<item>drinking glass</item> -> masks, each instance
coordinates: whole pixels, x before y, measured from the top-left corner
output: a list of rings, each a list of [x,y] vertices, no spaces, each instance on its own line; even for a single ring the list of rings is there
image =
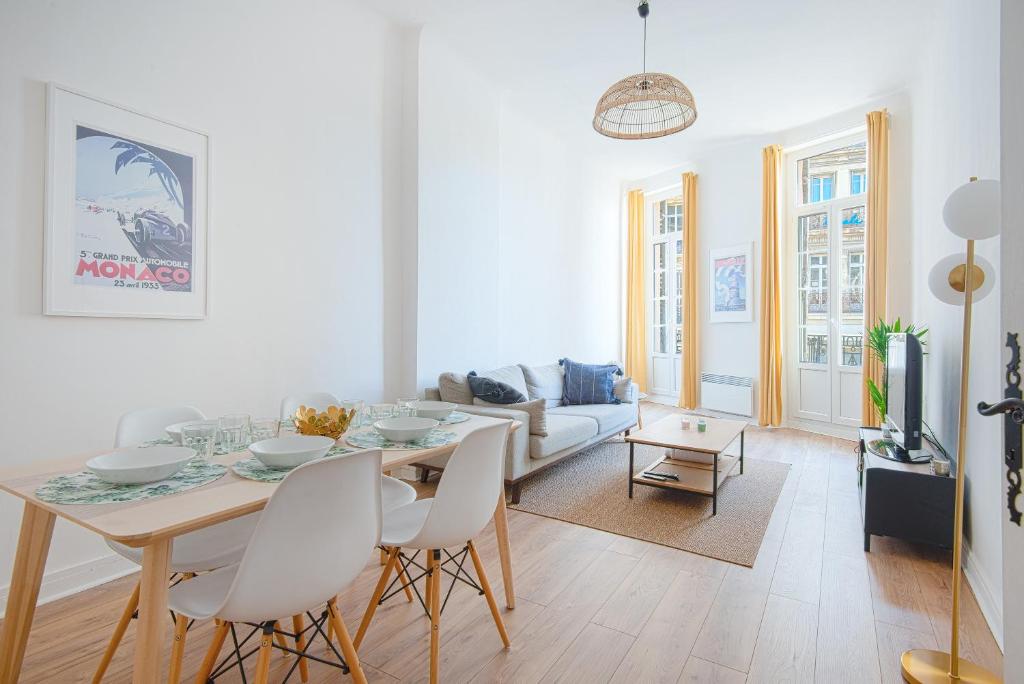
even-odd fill
[[[280,424],[280,420],[273,418],[265,418],[252,421],[250,431],[250,441],[253,442],[273,438],[279,436]]]
[[[395,407],[393,404],[383,403],[373,404],[370,407],[370,416],[371,422],[392,417],[395,411]]]
[[[364,411],[364,400],[342,400],[340,403],[340,407],[347,411],[351,410],[355,410],[355,414],[350,424],[351,427],[357,427],[364,424],[366,417]]]
[[[225,450],[229,452],[237,451],[248,446],[251,424],[251,417],[247,414],[232,414],[223,416],[218,419],[218,425]]]
[[[412,398],[400,398],[396,400],[397,415],[402,416],[415,416],[416,412],[411,403],[416,401],[415,397]]]
[[[197,457],[208,462],[214,454],[218,435],[218,425],[208,421],[185,424],[181,429],[182,445],[194,449]]]

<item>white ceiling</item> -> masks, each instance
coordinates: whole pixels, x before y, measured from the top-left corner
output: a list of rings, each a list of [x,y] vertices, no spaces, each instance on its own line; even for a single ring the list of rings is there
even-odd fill
[[[929,0],[862,0],[852,3],[800,0],[649,0],[647,69],[670,73],[684,82],[695,95],[699,118],[690,129],[666,138],[647,141],[618,141],[602,137],[591,129],[594,106],[605,89],[618,79],[641,70],[642,26],[632,0],[393,0],[377,5],[380,10],[402,23],[429,24],[443,33],[460,52],[505,91],[510,102],[586,153],[620,167],[625,178],[638,178],[686,162],[708,146],[798,126],[859,105],[907,86],[916,76],[937,7]]]

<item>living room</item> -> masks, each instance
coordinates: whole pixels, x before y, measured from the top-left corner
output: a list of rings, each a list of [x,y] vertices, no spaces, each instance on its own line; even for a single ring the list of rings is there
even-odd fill
[[[396,681],[951,681],[1024,681],[1024,629],[1013,574],[1024,558],[1018,505],[1020,423],[1008,337],[1020,329],[1021,175],[1021,6],[1012,0],[869,0],[853,9],[805,2],[454,2],[447,0],[132,3],[6,0],[0,6],[0,149],[5,250],[0,404],[11,428],[0,466],[1,681]],[[348,518],[360,495],[316,497],[315,468],[356,469],[378,457],[377,528],[308,523]],[[245,575],[275,586],[339,585],[295,608],[230,612]],[[179,453],[201,443],[171,474],[134,484],[105,480],[99,458]],[[402,527],[447,500],[461,513],[445,519],[453,543],[428,542]],[[275,470],[262,448],[332,441],[295,470]],[[184,562],[190,534],[207,535],[219,552],[198,565]],[[301,544],[332,547],[337,558],[302,557]],[[368,548],[346,576],[352,554],[346,533]],[[304,534],[272,536],[289,515]]]

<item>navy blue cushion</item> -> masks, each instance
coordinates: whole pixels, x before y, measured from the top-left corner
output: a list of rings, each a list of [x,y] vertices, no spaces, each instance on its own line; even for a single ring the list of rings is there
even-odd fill
[[[583,364],[575,362],[567,358],[563,358],[558,361],[564,370],[563,391],[562,404],[567,405],[610,404],[618,404],[622,402],[614,396],[614,375],[621,375],[622,371],[616,364]]]
[[[475,371],[471,371],[467,376],[470,389],[473,396],[488,402],[498,404],[510,404],[521,403],[529,401],[522,393],[510,385],[486,377],[478,376]]]

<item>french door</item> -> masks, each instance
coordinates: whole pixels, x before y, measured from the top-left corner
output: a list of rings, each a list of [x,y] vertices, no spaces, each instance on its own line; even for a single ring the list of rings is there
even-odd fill
[[[678,396],[681,371],[682,319],[682,233],[683,205],[679,188],[648,195],[646,225],[648,296],[647,319],[648,323],[649,371],[648,386],[652,395],[674,399]]]
[[[787,214],[785,240],[788,255],[786,271],[787,293],[788,404],[792,418],[856,427],[861,424],[861,406],[864,320],[866,204],[863,143],[854,142],[845,144],[833,142],[820,149],[810,149],[792,153],[788,168],[789,210]]]

